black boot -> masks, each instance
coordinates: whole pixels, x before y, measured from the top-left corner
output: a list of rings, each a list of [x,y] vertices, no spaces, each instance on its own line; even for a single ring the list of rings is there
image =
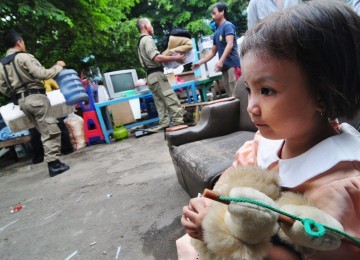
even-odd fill
[[[48,164],[49,173],[50,177],[53,177],[66,171],[70,169],[71,168],[67,165],[63,163],[58,160],[54,160],[56,161],[50,162]]]

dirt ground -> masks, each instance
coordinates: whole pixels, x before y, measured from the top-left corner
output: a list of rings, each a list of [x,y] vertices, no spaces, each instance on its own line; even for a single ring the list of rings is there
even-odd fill
[[[139,138],[131,137],[125,140],[108,144],[96,144],[62,157],[61,160],[70,165],[71,170],[53,178],[48,177],[47,165],[44,163],[33,165],[29,159],[0,168],[0,259],[177,259],[175,241],[184,233],[180,220],[182,206],[188,203],[189,197],[178,184],[174,169],[163,134],[159,133]],[[12,213],[10,211],[19,203],[23,206],[22,210]]]

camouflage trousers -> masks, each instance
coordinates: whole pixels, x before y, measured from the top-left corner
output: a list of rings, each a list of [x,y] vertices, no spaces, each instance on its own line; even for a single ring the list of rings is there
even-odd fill
[[[57,124],[58,122],[56,118],[50,116],[50,102],[46,95],[42,94],[33,94],[26,97],[24,97],[18,100],[21,109],[29,120],[31,121],[39,132],[41,136],[41,140],[43,145],[44,151],[44,159],[46,162],[50,162],[54,161],[59,158],[61,149],[61,132]]]
[[[178,124],[183,124],[183,119],[182,110],[180,102],[177,96],[168,81],[163,72],[155,72],[148,75],[147,79],[147,83],[152,93],[154,101],[159,117],[159,125],[164,126],[169,125],[170,121],[170,115],[172,115],[172,119],[173,123]]]

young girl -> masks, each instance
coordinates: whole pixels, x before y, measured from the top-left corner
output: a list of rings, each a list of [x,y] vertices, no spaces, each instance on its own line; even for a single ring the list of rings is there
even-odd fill
[[[245,144],[237,153],[233,166],[253,165],[277,171],[280,178],[282,189],[301,193],[323,211],[331,215],[343,225],[345,232],[360,239],[360,133],[345,122],[335,129],[327,118],[352,118],[360,108],[360,17],[347,6],[338,1],[313,0],[266,18],[247,33],[241,47],[242,51],[242,77],[248,91],[248,113],[259,131],[254,140]],[[201,240],[202,236],[201,224],[212,202],[204,198],[194,198],[183,210],[182,223],[189,236]],[[301,255],[307,259],[360,259],[360,248],[343,243],[339,249],[331,251],[318,251],[309,255]],[[267,259],[297,259],[297,255],[286,248],[274,245]],[[179,259],[184,252],[191,254],[185,237],[178,244]],[[184,259],[191,259],[188,254]]]

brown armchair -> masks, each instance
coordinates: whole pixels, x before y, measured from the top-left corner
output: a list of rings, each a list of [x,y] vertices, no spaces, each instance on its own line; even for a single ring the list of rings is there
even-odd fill
[[[206,188],[212,188],[215,183],[222,172],[232,164],[236,152],[247,140],[252,140],[257,129],[252,123],[247,112],[247,93],[242,82],[241,78],[236,85],[234,95],[236,99],[231,101],[217,103],[203,107],[201,114],[201,118],[197,125],[183,130],[172,132],[168,132],[166,136],[170,152],[179,182],[191,197],[195,197]]]

